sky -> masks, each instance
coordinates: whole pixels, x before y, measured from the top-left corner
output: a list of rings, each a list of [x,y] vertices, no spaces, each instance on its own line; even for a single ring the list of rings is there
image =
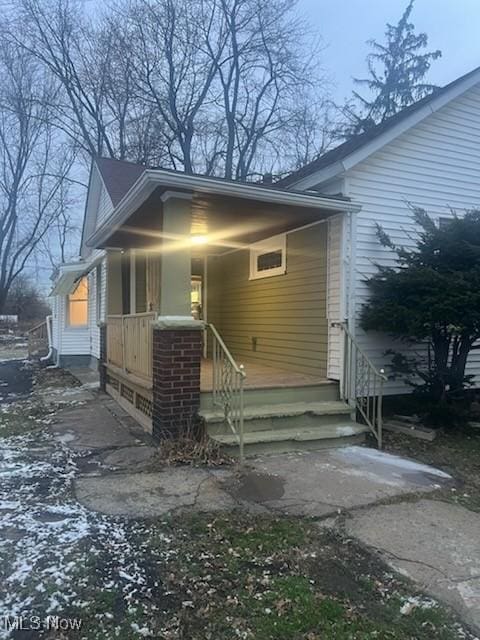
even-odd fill
[[[397,23],[407,4],[407,0],[299,0],[298,10],[307,16],[312,27],[321,34],[325,48],[322,55],[325,70],[331,78],[333,99],[340,103],[350,94],[353,86],[352,77],[364,77],[366,68],[365,60],[369,50],[366,40],[373,39],[383,42],[386,22]],[[433,62],[428,80],[441,86],[480,65],[480,0],[416,0],[411,19],[418,31],[426,32],[429,37],[429,50],[441,49],[443,57]]]

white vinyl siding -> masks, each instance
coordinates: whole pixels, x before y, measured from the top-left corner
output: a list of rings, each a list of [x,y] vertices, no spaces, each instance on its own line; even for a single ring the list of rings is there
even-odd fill
[[[106,260],[104,256],[99,265],[101,270],[100,284],[101,288],[100,296],[97,296],[97,266],[93,267],[88,275],[88,325],[81,327],[70,327],[67,322],[67,306],[68,300],[67,296],[59,295],[52,297],[53,333],[52,337],[53,345],[59,355],[91,355],[98,359],[100,355],[100,345],[99,322],[105,321],[106,301]],[[97,258],[105,252],[96,251],[94,258]],[[100,300],[100,309],[97,314],[97,304]]]
[[[97,228],[102,224],[113,211],[113,205],[109,195],[105,187],[102,184],[102,187],[99,196],[98,206],[96,220],[96,224]]]
[[[90,353],[90,331],[88,325],[80,327],[70,327],[67,323],[67,307],[68,301],[67,296],[57,296],[58,304],[58,315],[59,343],[58,350],[60,355],[86,355]]]
[[[327,258],[327,310],[328,332],[328,348],[327,377],[336,380],[340,379],[342,355],[342,333],[340,327],[333,327],[331,323],[337,323],[343,320],[343,309],[342,298],[343,294],[342,243],[343,216],[336,216],[329,220],[328,227]]]
[[[376,272],[375,263],[394,266],[394,254],[380,246],[375,231],[375,223],[379,222],[394,242],[409,247],[415,243],[415,226],[407,203],[425,208],[434,218],[447,217],[451,207],[460,214],[466,210],[480,207],[480,88],[476,87],[439,110],[355,167],[347,173],[348,193],[352,200],[362,205],[362,209],[356,216],[356,259],[354,279],[356,314],[358,319],[369,292],[363,280]],[[390,360],[384,351],[392,347],[405,351],[404,344],[396,344],[384,336],[366,334],[357,326],[357,339],[378,366],[385,366]],[[468,373],[475,373],[480,385],[480,351],[473,351],[469,359]],[[398,393],[406,390],[400,381],[387,383],[387,392]]]

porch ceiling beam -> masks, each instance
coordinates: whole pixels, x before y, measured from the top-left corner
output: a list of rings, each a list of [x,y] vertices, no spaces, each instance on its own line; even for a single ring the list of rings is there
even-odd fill
[[[158,187],[163,187],[167,191],[180,191],[186,194],[199,193],[213,195],[227,196],[273,204],[278,204],[304,208],[317,209],[333,214],[343,212],[359,212],[361,206],[344,199],[282,190],[259,185],[234,182],[201,176],[195,176],[162,170],[146,170],[135,183],[118,204],[113,213],[89,238],[87,244],[94,247],[103,246],[113,233],[121,227],[135,211],[153,192]]]

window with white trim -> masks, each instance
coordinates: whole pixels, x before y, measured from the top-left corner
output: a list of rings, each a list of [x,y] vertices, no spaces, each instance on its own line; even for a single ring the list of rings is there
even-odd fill
[[[68,305],[67,310],[67,324],[72,327],[86,326],[88,323],[88,282],[87,277],[82,277],[75,289],[67,298]]]
[[[256,279],[281,275],[286,274],[286,234],[280,234],[250,245],[250,279]]]

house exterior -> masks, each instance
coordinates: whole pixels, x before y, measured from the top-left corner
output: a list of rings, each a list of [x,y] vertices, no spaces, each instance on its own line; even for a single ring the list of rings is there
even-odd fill
[[[480,70],[476,69],[390,119],[382,125],[339,146],[280,182],[281,187],[343,195],[361,206],[359,213],[348,218],[338,219],[330,231],[343,239],[343,251],[335,268],[336,288],[344,293],[342,298],[330,299],[330,318],[347,318],[351,329],[361,347],[378,368],[387,368],[389,361],[384,352],[396,345],[385,336],[362,331],[359,325],[360,310],[369,295],[364,280],[376,272],[376,264],[393,265],[393,254],[378,243],[375,225],[379,222],[396,244],[408,247],[414,245],[416,228],[409,204],[423,208],[438,222],[471,209],[480,208]],[[337,376],[340,335],[330,332],[329,369],[331,375]],[[480,385],[480,352],[474,349],[469,356],[467,373],[475,375],[476,385]],[[388,394],[404,393],[407,389],[401,381],[388,380],[383,391]]]
[[[53,345],[58,363],[78,361],[99,366],[101,385],[157,437],[180,433],[202,415],[212,436],[225,446],[248,445],[252,451],[302,449],[362,440],[366,428],[355,421],[357,415],[381,439],[381,393],[403,393],[405,389],[399,382],[385,381],[380,371],[389,363],[384,351],[391,345],[385,336],[362,333],[358,319],[367,294],[364,279],[375,271],[375,263],[391,264],[392,256],[381,247],[374,232],[378,221],[397,243],[409,245],[414,227],[408,203],[423,207],[439,219],[480,205],[480,71],[475,70],[363,135],[340,146],[274,185],[245,184],[100,158],[93,161],[87,200],[80,261],[62,267],[54,287]],[[469,360],[470,372],[480,374],[480,360]]]

